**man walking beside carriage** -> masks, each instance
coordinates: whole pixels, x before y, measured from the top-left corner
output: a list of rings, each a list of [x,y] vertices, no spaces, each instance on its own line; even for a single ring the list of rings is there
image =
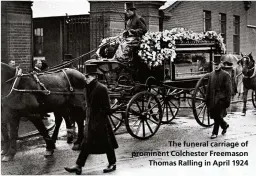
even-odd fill
[[[219,129],[220,126],[223,129],[222,134],[223,135],[226,133],[229,126],[225,120],[223,119],[227,114],[227,113],[226,109],[230,106],[232,93],[232,87],[231,78],[228,72],[227,72],[222,69],[223,65],[226,65],[225,61],[222,56],[221,60],[216,60],[213,62],[214,66],[214,71],[210,72],[209,79],[207,87],[206,98],[206,104],[211,118],[214,119],[214,125],[211,137],[211,139],[217,138]]]
[[[93,64],[86,65],[85,80],[87,84],[85,92],[86,110],[86,117],[85,124],[84,137],[81,151],[78,157],[76,162],[76,166],[72,167],[66,167],[65,170],[69,172],[73,172],[79,175],[82,173],[82,166],[83,168],[87,159],[90,154],[106,154],[108,159],[109,164],[107,168],[102,171],[106,173],[116,170],[116,158],[114,149],[119,148],[113,132],[110,122],[108,118],[108,114],[110,113],[110,107],[108,91],[106,87],[97,80],[97,65]]]

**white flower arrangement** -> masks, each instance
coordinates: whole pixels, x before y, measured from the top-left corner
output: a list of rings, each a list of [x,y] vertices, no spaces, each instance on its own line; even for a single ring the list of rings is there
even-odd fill
[[[216,33],[215,31],[209,31],[205,33],[196,33],[192,31],[184,29],[185,28],[174,28],[171,30],[166,30],[162,32],[147,32],[143,38],[142,39],[140,47],[138,54],[142,58],[144,62],[148,64],[150,68],[153,67],[160,66],[158,65],[163,65],[164,60],[168,60],[169,59],[173,60],[176,56],[176,51],[175,53],[176,46],[176,42],[185,43],[193,43],[212,42],[216,42],[217,46],[218,46],[220,51],[224,53],[226,52],[226,48],[221,35]]]
[[[100,57],[102,56],[100,56],[100,52],[101,46],[102,46],[107,44],[111,46],[115,46],[116,44],[120,44],[123,40],[122,36],[119,35],[119,36],[110,37],[106,38],[104,38],[98,48],[99,48],[96,52],[97,56]]]
[[[174,28],[170,30],[166,30],[162,32],[147,32],[143,37],[139,48],[138,55],[142,58],[145,63],[147,63],[150,68],[159,66],[163,65],[164,61],[170,59],[173,61],[176,57],[176,53],[175,51],[177,43],[186,43],[193,44],[207,42],[214,42],[217,44],[218,50],[224,53],[226,52],[226,48],[222,38],[221,34],[218,34],[214,31],[208,31],[204,33],[196,33],[192,31],[188,30],[184,28]],[[110,46],[122,43],[125,39],[120,35],[115,37],[111,37],[103,39],[99,47],[104,45],[108,43]],[[100,57],[99,50],[95,53]]]

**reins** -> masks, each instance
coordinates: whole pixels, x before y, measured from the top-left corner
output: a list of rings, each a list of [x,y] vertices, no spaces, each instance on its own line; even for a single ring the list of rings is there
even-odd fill
[[[10,92],[5,96],[0,98],[2,99],[2,100],[10,96],[13,91],[15,88],[14,88],[18,79],[18,78],[22,76],[22,70],[17,67],[16,66],[16,71],[15,76],[11,78],[6,81],[5,82],[5,83],[9,82],[14,79],[15,79],[11,87]]]

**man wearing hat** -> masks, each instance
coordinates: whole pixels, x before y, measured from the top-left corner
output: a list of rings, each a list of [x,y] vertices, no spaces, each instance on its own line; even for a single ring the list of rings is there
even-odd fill
[[[138,37],[142,37],[147,31],[146,23],[144,19],[136,13],[136,8],[133,3],[126,3],[126,15],[128,20],[126,22],[126,32],[124,33],[124,37],[130,37],[128,36]]]
[[[225,122],[223,118],[227,115],[227,113],[226,109],[230,106],[231,98],[231,93],[232,89],[231,84],[231,78],[228,72],[227,72],[222,69],[223,65],[223,64],[218,56],[218,60],[213,61],[214,66],[214,70],[210,73],[206,92],[206,103],[210,117],[210,118],[214,119],[214,125],[211,137],[212,140],[218,136],[219,126],[223,129],[222,134],[223,135],[225,134],[229,125]]]
[[[108,159],[109,164],[106,169],[103,170],[104,173],[111,172],[116,170],[116,158],[114,149],[119,148],[113,132],[108,116],[110,112],[110,107],[108,91],[106,87],[97,80],[98,73],[97,72],[97,64],[88,64],[86,66],[85,81],[87,85],[85,90],[86,108],[86,116],[84,132],[84,137],[82,145],[82,149],[76,161],[76,166],[70,168],[65,166],[65,170],[69,172],[73,172],[79,175],[82,173],[82,167],[84,167],[86,161],[90,153],[91,154],[106,154]]]
[[[123,34],[124,39],[125,38],[124,42],[120,44],[114,57],[114,58],[123,63],[128,62],[132,57],[137,56],[137,49],[141,40],[142,36],[147,32],[147,28],[145,20],[139,15],[137,14],[136,9],[136,8],[133,3],[129,2],[130,3],[126,3],[126,20],[127,18],[126,24],[126,28]]]

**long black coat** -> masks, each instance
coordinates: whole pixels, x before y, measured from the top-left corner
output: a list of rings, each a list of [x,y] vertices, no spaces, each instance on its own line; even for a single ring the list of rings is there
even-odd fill
[[[126,29],[128,30],[132,29],[134,30],[133,35],[136,37],[142,37],[147,31],[146,23],[144,19],[140,16],[136,14],[134,15],[129,19],[128,20],[126,24]]]
[[[228,72],[225,71],[221,69],[217,71],[212,71],[209,78],[208,83],[206,95],[206,104],[209,110],[211,117],[215,116],[214,113],[217,113],[221,115],[221,117],[227,116],[225,115],[227,114],[226,110],[230,105],[231,101],[231,97],[232,87],[231,78]]]
[[[90,154],[101,154],[105,153],[110,150],[118,148],[118,145],[114,135],[108,116],[110,109],[109,97],[107,89],[104,85],[100,83],[96,80],[93,80],[87,87],[85,92],[86,96],[86,111],[85,130],[84,132],[85,134],[83,142],[87,149]]]

